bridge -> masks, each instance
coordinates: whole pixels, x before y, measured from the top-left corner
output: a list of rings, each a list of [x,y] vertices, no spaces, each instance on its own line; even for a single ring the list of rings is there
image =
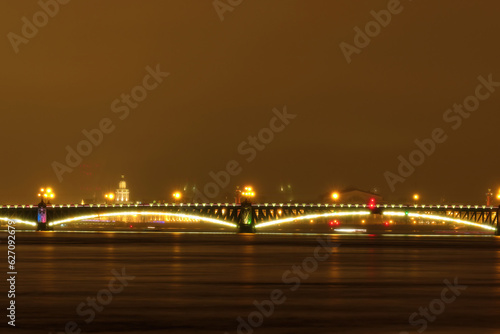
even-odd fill
[[[360,217],[374,215],[412,219],[429,219],[472,226],[488,230],[496,235],[500,235],[499,228],[500,207],[472,205],[409,205],[379,204],[375,205],[359,204],[335,204],[313,203],[309,204],[287,203],[251,203],[247,201],[240,204],[232,203],[185,203],[119,204],[57,205],[47,204],[42,201],[37,205],[12,205],[0,206],[0,221],[14,221],[19,224],[25,224],[39,231],[51,230],[57,225],[89,219],[101,219],[107,217],[132,216],[162,216],[183,219],[194,219],[233,228],[240,233],[254,233],[272,225],[292,223],[303,220],[340,217]]]

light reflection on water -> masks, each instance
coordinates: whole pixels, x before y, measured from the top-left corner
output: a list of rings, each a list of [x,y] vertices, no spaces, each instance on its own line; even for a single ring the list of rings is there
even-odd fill
[[[237,316],[245,317],[256,309],[252,302],[265,300],[273,289],[282,289],[288,298],[256,333],[398,333],[402,331],[417,332],[408,323],[408,316],[438,297],[443,287],[443,280],[458,277],[460,283],[469,287],[436,321],[429,325],[428,333],[494,333],[499,324],[500,278],[500,238],[480,236],[350,235],[320,235],[340,245],[294,292],[282,280],[283,273],[313,254],[319,234],[246,234],[240,235],[224,233],[124,233],[116,232],[81,233],[56,232],[52,233],[19,233],[17,261],[19,273],[17,302],[19,319],[16,333],[63,331],[65,322],[76,321],[85,332],[117,332],[180,333],[206,332],[211,333],[236,332]],[[136,277],[91,324],[85,324],[75,311],[78,304],[105,288],[112,277],[111,270],[125,268],[127,273]]]

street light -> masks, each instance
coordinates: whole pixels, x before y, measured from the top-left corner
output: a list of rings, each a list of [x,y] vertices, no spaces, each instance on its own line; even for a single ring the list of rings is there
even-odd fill
[[[107,195],[106,193],[104,197],[106,198],[106,203],[108,203],[108,200],[114,201],[113,200],[115,196],[113,193],[108,193]]]
[[[178,201],[182,198],[182,194],[179,192],[174,192],[173,194],[173,198],[177,201]]]
[[[419,200],[419,195],[418,194],[414,194],[413,197],[414,200],[417,201]]]
[[[50,199],[54,199],[55,198],[55,194],[51,188],[41,188],[39,194],[38,192],[38,197],[40,197],[43,203],[44,198],[50,205]]]
[[[336,202],[339,198],[340,196],[338,192],[333,192],[331,196],[334,201]]]
[[[248,198],[252,198],[256,196],[256,194],[251,186],[246,186],[245,188],[244,186],[244,191],[240,194],[244,197]]]

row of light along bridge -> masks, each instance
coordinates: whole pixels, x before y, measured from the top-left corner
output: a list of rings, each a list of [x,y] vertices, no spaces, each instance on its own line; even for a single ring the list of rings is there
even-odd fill
[[[391,217],[400,217],[430,219],[460,224],[470,225],[488,230],[499,236],[499,227],[500,207],[472,205],[407,205],[379,204],[375,205],[365,204],[336,204],[256,203],[244,202],[240,204],[230,203],[213,203],[119,204],[57,205],[47,204],[42,201],[37,205],[12,205],[0,206],[0,220],[6,221],[11,220],[17,223],[34,226],[38,231],[51,230],[56,225],[88,219],[97,219],[105,217],[139,215],[162,215],[170,217],[197,219],[204,222],[234,227],[236,231],[243,233],[252,233],[272,225],[290,223],[302,220],[322,218],[354,216],[381,215]]]

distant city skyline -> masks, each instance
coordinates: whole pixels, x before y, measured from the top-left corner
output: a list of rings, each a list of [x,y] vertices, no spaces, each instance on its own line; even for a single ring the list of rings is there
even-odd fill
[[[342,187],[329,187],[327,191],[323,191],[309,197],[301,197],[301,193],[295,193],[291,183],[282,183],[270,192],[261,192],[260,189],[255,189],[256,195],[253,201],[258,202],[300,203],[304,202],[333,203],[367,203],[370,197],[376,198],[378,202],[387,203],[402,203],[407,204],[411,203],[444,204],[484,204],[488,203],[495,206],[500,205],[500,190],[487,189],[475,202],[467,202],[451,201],[444,197],[435,202],[430,202],[419,192],[414,192],[398,198],[387,197],[376,188],[369,189],[362,189],[354,186]],[[140,203],[161,202],[165,203],[176,202],[194,203],[199,202],[227,202],[231,203],[235,201],[237,190],[252,184],[250,183],[238,185],[233,188],[227,186],[220,195],[205,201],[196,195],[200,190],[199,185],[187,183],[183,186],[169,186],[170,192],[165,193],[163,197],[139,196],[129,189],[126,176],[122,174],[116,178],[116,186],[98,187],[84,195],[80,196],[78,201],[66,201],[58,196],[53,202],[62,203]],[[57,188],[50,186],[50,192]],[[113,198],[107,197],[112,194]],[[25,203],[35,203],[35,201]]]

